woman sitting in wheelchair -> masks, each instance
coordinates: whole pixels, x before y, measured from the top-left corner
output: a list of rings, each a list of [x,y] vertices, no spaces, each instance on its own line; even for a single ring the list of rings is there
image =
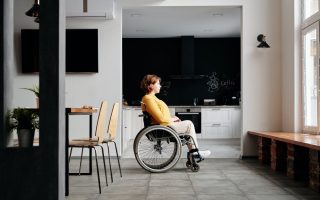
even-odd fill
[[[156,124],[169,127],[179,134],[182,141],[183,146],[183,141],[187,141],[185,143],[188,147],[189,151],[187,156],[188,160],[186,165],[194,171],[198,171],[199,167],[196,163],[201,161],[205,158],[203,157],[207,157],[212,153],[208,150],[204,151],[198,151],[198,144],[195,130],[194,125],[191,120],[186,120],[182,121],[176,116],[171,117],[168,106],[161,100],[154,95],[160,92],[161,85],[160,84],[161,78],[155,75],[145,75],[141,82],[141,87],[146,94],[142,99],[142,110],[147,112],[150,116],[151,124]],[[194,170],[193,165],[196,166]],[[182,134],[185,137],[181,137]]]

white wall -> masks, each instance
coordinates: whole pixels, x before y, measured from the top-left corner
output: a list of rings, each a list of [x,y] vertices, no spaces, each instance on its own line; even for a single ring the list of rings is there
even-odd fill
[[[116,17],[114,20],[94,19],[85,19],[81,18],[75,19],[67,19],[66,24],[67,28],[97,28],[99,40],[99,73],[93,74],[66,74],[66,92],[65,96],[66,100],[66,107],[78,107],[84,105],[91,105],[95,107],[99,107],[102,100],[108,100],[108,111],[110,114],[113,102],[121,102],[122,98],[122,55],[121,14],[121,9],[116,5]],[[28,107],[35,107],[35,98],[32,93],[18,88],[31,87],[38,82],[38,75],[34,74],[22,74],[16,70],[21,69],[20,40],[20,30],[26,28],[38,28],[38,24],[33,22],[33,18],[29,17],[24,14],[33,4],[34,0],[27,0],[23,1],[15,1],[15,41],[16,53],[15,57],[17,62],[15,68],[15,75],[13,106]],[[88,137],[88,116],[70,116],[70,138],[81,137]],[[94,126],[98,115],[96,113],[93,118]],[[118,137],[117,144],[120,145],[120,137]],[[119,121],[119,128],[121,123]]]
[[[301,11],[300,4],[300,0],[282,0],[282,33],[281,37],[282,45],[282,105],[283,116],[282,114],[283,122],[283,131],[294,132],[301,132],[302,127],[302,123],[301,84],[301,56],[300,51],[301,33],[300,35],[301,29],[300,27],[301,23],[300,15]]]
[[[242,148],[241,146],[242,155],[247,156],[256,155],[256,141],[247,135],[247,131],[252,130],[281,130],[282,126],[282,102],[281,87],[282,83],[281,78],[282,73],[281,64],[281,1],[277,0],[232,0],[228,1],[220,0],[213,1],[207,0],[197,0],[199,1],[185,0],[157,1],[137,1],[123,0],[122,3],[124,8],[144,6],[240,6],[243,8],[242,25],[242,115]],[[271,47],[270,49],[258,49],[257,35],[261,33],[267,36],[267,41]]]
[[[282,99],[281,90],[281,59],[280,16],[280,1],[276,0],[262,0],[258,1],[248,0],[243,4],[243,29],[242,36],[243,40],[242,47],[243,52],[242,57],[242,78],[243,122],[242,155],[248,156],[257,154],[256,148],[257,144],[251,137],[247,135],[247,131],[252,130],[263,130],[267,131],[276,130],[281,130],[282,122],[282,116],[281,103]],[[257,44],[256,37],[259,33],[263,33],[266,37],[267,41],[271,47],[270,49],[260,49],[256,47]]]
[[[285,119],[290,113],[283,112],[283,105],[287,102],[290,110],[297,102],[290,98],[294,95],[292,92],[284,93],[289,96],[283,104],[282,97],[282,90],[291,90],[292,88],[288,87],[293,81],[291,71],[287,76],[283,76],[281,55],[285,57],[284,66],[290,66],[293,58],[296,52],[287,53],[281,49],[281,45],[290,44],[294,39],[283,40],[284,36],[281,32],[281,24],[292,23],[290,18],[280,14],[286,8],[280,8],[291,0],[284,2],[277,0],[231,0],[227,1],[223,0],[166,0],[162,1],[158,0],[117,0],[116,19],[109,21],[74,19],[67,21],[67,28],[99,28],[99,73],[91,75],[66,75],[66,106],[79,106],[87,104],[98,106],[101,99],[107,99],[109,102],[120,101],[122,92],[121,77],[122,70],[121,57],[121,7],[124,8],[148,6],[239,6],[243,7],[242,28],[242,118],[242,155],[247,156],[256,155],[256,141],[246,134],[248,130],[282,130],[282,124],[286,127],[293,127],[292,119]],[[35,106],[32,95],[18,89],[18,88],[31,85],[38,81],[36,76],[16,74],[16,79],[14,95],[14,106]],[[19,33],[20,28],[35,26],[34,22],[27,23],[32,20],[22,13],[32,5],[32,0],[25,1],[19,1],[19,6],[16,6],[16,23],[15,32]],[[271,47],[270,49],[258,49],[256,37],[260,33],[264,34]],[[88,129],[81,126],[83,119],[70,127],[76,129],[76,134],[72,134],[71,137],[78,135]],[[282,78],[285,79],[283,83]]]

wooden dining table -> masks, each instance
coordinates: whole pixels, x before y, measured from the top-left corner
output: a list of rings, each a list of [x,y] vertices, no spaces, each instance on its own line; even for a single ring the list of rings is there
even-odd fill
[[[69,116],[72,115],[88,115],[89,117],[89,124],[88,129],[89,127],[89,133],[88,137],[92,139],[92,116],[94,112],[95,114],[98,110],[97,108],[87,107],[84,107],[80,108],[66,108],[65,116],[66,114],[65,121],[66,134],[65,145],[65,192],[65,196],[69,196],[69,175],[91,175],[92,173],[92,152],[90,149],[89,154],[89,170],[88,172],[80,173],[69,173],[69,162],[68,160],[69,152],[68,148],[69,144]]]

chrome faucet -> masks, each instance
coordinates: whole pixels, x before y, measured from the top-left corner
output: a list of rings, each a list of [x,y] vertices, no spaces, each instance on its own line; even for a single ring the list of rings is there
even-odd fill
[[[198,98],[196,96],[193,100],[193,105],[196,106],[198,102]]]

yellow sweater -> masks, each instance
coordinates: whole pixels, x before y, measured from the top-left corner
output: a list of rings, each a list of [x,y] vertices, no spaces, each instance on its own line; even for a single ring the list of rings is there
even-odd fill
[[[171,120],[171,118],[168,106],[161,100],[157,98],[154,94],[146,94],[142,99],[143,104],[142,105],[142,110],[145,111],[146,111],[151,115],[152,119],[152,124],[158,124],[166,126],[170,124]]]

